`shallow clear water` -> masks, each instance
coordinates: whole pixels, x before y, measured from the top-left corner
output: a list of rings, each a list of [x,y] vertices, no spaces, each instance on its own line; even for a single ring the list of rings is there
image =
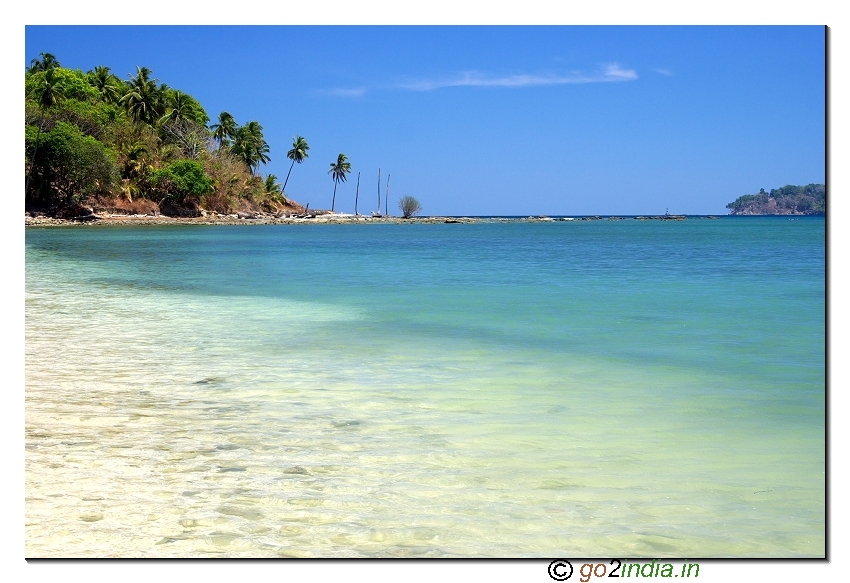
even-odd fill
[[[825,243],[823,219],[728,218],[718,220],[452,224],[27,228],[26,239],[26,556],[469,556],[796,557],[825,555]]]

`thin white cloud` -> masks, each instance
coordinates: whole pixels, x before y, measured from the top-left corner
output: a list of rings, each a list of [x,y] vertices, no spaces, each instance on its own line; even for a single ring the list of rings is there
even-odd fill
[[[586,74],[576,71],[565,75],[551,74],[547,75],[527,74],[522,74],[503,76],[493,76],[474,71],[464,72],[454,77],[434,80],[425,79],[395,84],[392,88],[416,91],[430,91],[442,88],[453,87],[496,87],[513,88],[524,87],[632,81],[638,79],[638,74],[633,69],[624,69],[617,63],[607,65],[604,69],[594,74]],[[365,95],[369,89],[365,87],[357,88],[338,88],[326,90],[318,90],[319,94],[341,97],[359,97]],[[391,87],[382,87],[386,89]]]
[[[611,64],[606,67],[603,80],[634,80],[638,78],[637,74],[634,70],[628,69],[629,70],[624,69],[617,64]]]
[[[664,68],[655,68],[657,69],[652,69],[657,73],[666,76],[673,76],[673,72],[668,69]]]
[[[326,95],[342,97],[359,97],[365,94],[368,90],[364,87],[359,88],[338,88],[327,90],[319,90],[319,93]]]
[[[588,75],[577,72],[566,75],[543,75],[523,74],[497,77],[485,75],[477,72],[465,72],[456,77],[438,80],[422,80],[396,85],[399,88],[417,91],[429,91],[441,88],[470,86],[475,87],[501,87],[514,88],[519,87],[593,83],[630,81],[638,78],[637,72],[630,69],[624,69],[617,64],[611,64],[599,73]]]

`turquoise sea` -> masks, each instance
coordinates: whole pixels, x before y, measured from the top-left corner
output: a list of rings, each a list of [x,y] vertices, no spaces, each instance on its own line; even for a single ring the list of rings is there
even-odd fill
[[[684,221],[481,222],[477,224],[206,226],[26,228],[26,557],[276,557],[823,557],[825,553],[825,223],[823,218],[731,217],[709,220],[692,217]]]

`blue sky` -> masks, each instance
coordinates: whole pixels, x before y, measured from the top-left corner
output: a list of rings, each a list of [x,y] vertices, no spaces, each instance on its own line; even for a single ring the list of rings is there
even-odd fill
[[[819,26],[732,26],[710,27],[633,26],[439,27],[223,26],[26,26],[24,67],[42,51],[55,54],[63,66],[86,70],[104,64],[124,79],[139,66],[149,66],[156,78],[197,98],[213,118],[226,109],[241,123],[259,120],[270,145],[272,161],[261,170],[284,178],[290,166],[285,154],[295,134],[307,137],[311,156],[291,173],[287,195],[314,208],[330,208],[333,183],[326,171],[341,151],[351,159],[353,174],[337,191],[337,210],[353,212],[357,171],[362,172],[359,211],[367,212],[377,207],[377,173],[390,174],[391,205],[406,193],[420,199],[425,214],[480,215],[673,213],[726,214],[725,204],[743,194],[785,185],[825,181],[825,94],[824,29]]]

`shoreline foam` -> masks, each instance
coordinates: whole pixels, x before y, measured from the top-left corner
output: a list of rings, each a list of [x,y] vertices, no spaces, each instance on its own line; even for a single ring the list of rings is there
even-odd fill
[[[603,220],[647,220],[680,221],[688,219],[685,215],[661,215],[626,217],[609,216],[551,217],[543,215],[523,217],[492,217],[440,216],[413,217],[406,219],[402,217],[377,217],[361,215],[323,213],[279,216],[280,215],[256,213],[250,214],[244,213],[224,215],[211,212],[199,217],[172,217],[161,215],[130,215],[102,213],[86,215],[72,219],[64,219],[43,215],[37,216],[25,215],[25,226],[113,225],[267,225],[290,224],[417,224],[501,222],[569,222]],[[717,215],[708,215],[699,217],[705,219],[718,219]]]

